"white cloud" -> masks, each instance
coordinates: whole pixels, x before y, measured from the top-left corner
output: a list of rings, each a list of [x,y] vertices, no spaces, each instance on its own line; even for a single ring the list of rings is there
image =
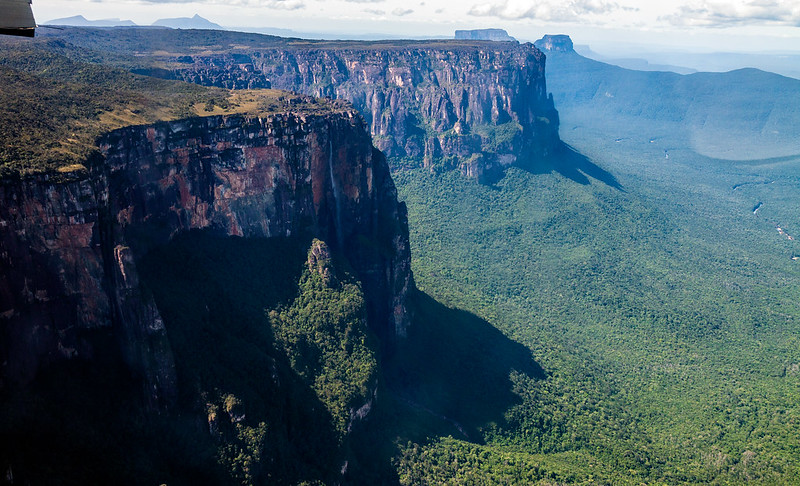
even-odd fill
[[[142,3],[161,4],[174,4],[189,3],[213,5],[227,5],[247,7],[254,7],[281,10],[296,10],[304,8],[305,4],[303,0],[137,0]],[[90,0],[99,3],[108,3],[101,0]]]
[[[256,1],[255,3],[267,8],[273,8],[287,10],[295,10],[304,8],[306,6],[302,0],[272,0],[266,2],[260,1]]]
[[[392,11],[392,15],[399,16],[403,16],[411,14],[415,11],[411,9],[409,9],[397,8]]]
[[[468,15],[475,16],[495,17],[506,20],[512,20],[533,19],[554,22],[567,22],[585,20],[587,16],[597,16],[623,10],[632,10],[627,7],[622,7],[615,2],[600,0],[552,0],[540,1],[533,5],[529,1],[506,0],[501,2],[475,5],[468,11]]]
[[[675,13],[661,17],[660,19],[676,26],[725,27],[748,25],[775,25],[800,26],[800,3],[796,0],[766,0],[708,1],[703,0],[681,5]]]

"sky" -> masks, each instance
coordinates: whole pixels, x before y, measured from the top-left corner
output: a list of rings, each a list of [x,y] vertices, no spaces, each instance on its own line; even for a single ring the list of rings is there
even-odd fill
[[[91,20],[118,18],[146,26],[161,18],[201,16],[226,27],[279,28],[311,33],[371,34],[379,33],[394,37],[452,36],[455,29],[502,28],[521,41],[535,41],[544,34],[567,33],[578,44],[584,44],[601,51],[609,45],[635,50],[644,48],[683,49],[698,51],[800,51],[800,0],[460,0],[33,0],[33,9],[38,23],[79,14]]]

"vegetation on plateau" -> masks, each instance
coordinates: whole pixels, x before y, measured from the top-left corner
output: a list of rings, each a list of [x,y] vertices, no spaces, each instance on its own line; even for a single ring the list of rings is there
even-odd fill
[[[97,155],[96,137],[117,128],[195,116],[231,114],[263,115],[286,111],[317,113],[344,109],[344,104],[320,100],[276,90],[244,90],[233,92],[186,83],[136,75],[124,70],[86,61],[86,53],[76,54],[77,50],[59,41],[22,42],[3,39],[0,43],[0,140],[0,178],[18,175],[24,176],[39,173],[67,174],[80,175]]]

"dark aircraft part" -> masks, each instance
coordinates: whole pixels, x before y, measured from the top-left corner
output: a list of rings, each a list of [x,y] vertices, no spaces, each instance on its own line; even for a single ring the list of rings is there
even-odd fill
[[[35,28],[14,29],[4,28],[0,28],[0,35],[11,35],[27,37],[31,37],[31,38],[35,36]]]
[[[36,25],[31,6],[31,0],[0,0],[0,34],[7,35],[12,35],[28,37],[34,37],[34,34]]]

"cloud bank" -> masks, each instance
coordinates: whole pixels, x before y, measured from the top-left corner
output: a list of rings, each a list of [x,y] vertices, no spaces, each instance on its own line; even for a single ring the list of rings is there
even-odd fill
[[[741,0],[739,1],[697,1],[681,6],[675,14],[662,17],[659,19],[675,26],[724,27],[751,25],[777,25],[800,26],[800,2],[796,0]]]
[[[263,8],[281,10],[297,10],[305,7],[305,2],[302,0],[138,0],[143,3],[163,4],[199,3],[213,5],[226,5]],[[102,0],[91,0],[103,4]],[[346,0],[349,1],[365,1],[363,0]],[[370,2],[375,0],[366,0]]]
[[[468,16],[495,17],[506,20],[514,20],[531,19],[554,22],[567,22],[583,20],[588,16],[597,16],[623,10],[631,10],[626,7],[622,7],[614,2],[602,0],[550,0],[537,2],[533,5],[529,2],[510,0],[499,2],[474,5],[468,12]]]

